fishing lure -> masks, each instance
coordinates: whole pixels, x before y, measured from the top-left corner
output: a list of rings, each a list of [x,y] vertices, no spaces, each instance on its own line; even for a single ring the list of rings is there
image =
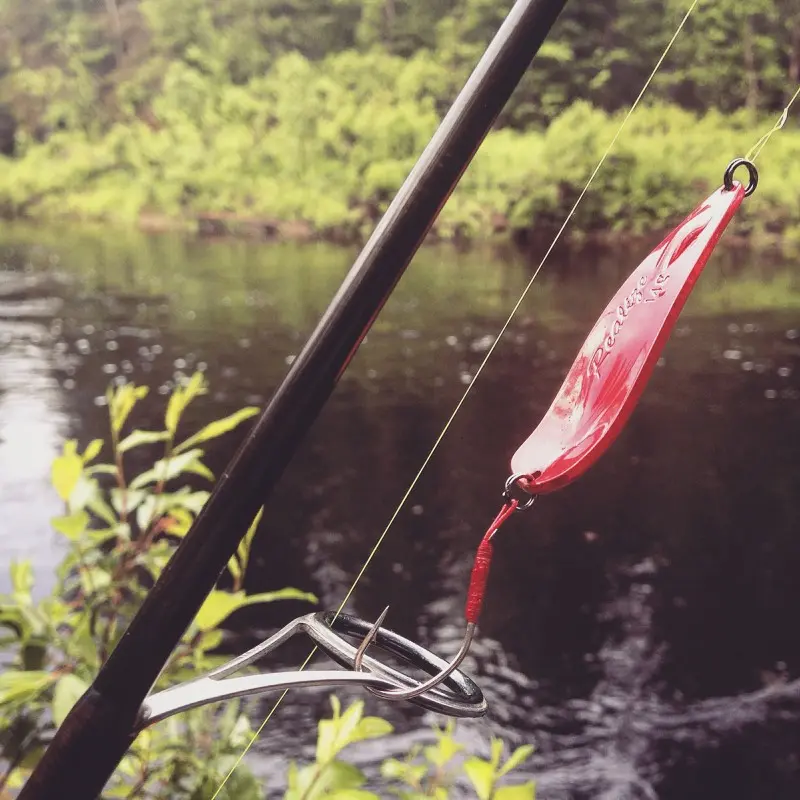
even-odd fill
[[[139,713],[139,729],[186,709],[227,698],[289,688],[356,684],[388,700],[407,700],[425,708],[458,717],[483,716],[488,708],[480,688],[458,668],[469,650],[476,631],[488,579],[494,535],[510,516],[531,506],[536,497],[561,489],[585,472],[606,451],[622,429],[640,397],[686,301],[721,236],[741,204],[757,188],[758,174],[752,161],[740,158],[731,162],[725,171],[723,185],[693,210],[635,269],[610,301],[586,339],[547,413],[511,459],[512,474],[505,483],[503,506],[487,530],[477,550],[465,606],[466,629],[459,651],[449,663],[382,626],[386,610],[373,625],[350,615],[325,612],[300,617],[261,644],[205,676],[147,697]],[[235,677],[236,673],[301,631],[311,637],[318,647],[346,670],[267,673]],[[372,643],[432,676],[421,682],[365,654]],[[750,178],[747,186],[733,179],[735,170],[744,166]]]

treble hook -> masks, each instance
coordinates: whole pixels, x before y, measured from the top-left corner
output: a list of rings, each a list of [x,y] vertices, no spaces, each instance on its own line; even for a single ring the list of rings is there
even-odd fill
[[[411,689],[380,689],[370,685],[365,685],[366,689],[376,696],[384,699],[397,701],[414,699],[436,688],[450,676],[460,665],[468,653],[476,631],[476,623],[470,621],[466,627],[465,633],[458,651],[453,659],[449,662],[445,668],[428,680]],[[388,613],[388,605],[373,625],[356,652],[353,662],[353,668],[356,673],[363,673],[363,662],[366,651],[377,635],[383,621]]]
[[[476,554],[468,591],[465,616],[467,620],[465,631],[457,653],[436,675],[412,688],[380,688],[366,684],[367,691],[381,698],[395,701],[408,700],[412,701],[428,692],[433,691],[456,671],[468,654],[477,629],[477,622],[480,614],[492,556],[491,540],[502,524],[514,513],[529,508],[538,496],[530,491],[530,481],[534,476],[516,472],[508,478],[503,491],[504,505],[485,533]],[[353,668],[356,673],[363,672],[363,663],[367,650],[379,634],[383,622],[389,610],[388,605],[368,631],[357,650],[353,662]]]

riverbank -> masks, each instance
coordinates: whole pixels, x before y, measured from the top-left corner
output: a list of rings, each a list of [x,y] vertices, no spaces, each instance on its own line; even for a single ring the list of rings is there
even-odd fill
[[[322,240],[348,244],[361,241],[373,228],[437,124],[437,117],[420,110],[406,118],[406,131],[394,129],[386,141],[369,135],[366,127],[345,146],[345,132],[325,129],[326,113],[319,113],[316,125],[301,125],[289,117],[260,130],[259,115],[231,113],[168,121],[156,129],[141,122],[116,125],[104,135],[57,131],[41,144],[28,143],[18,158],[0,158],[0,209],[5,217],[96,221],[150,231],[186,229],[207,237],[238,236],[261,240]],[[685,214],[720,183],[727,161],[746,152],[770,122],[769,117],[711,112],[701,117],[673,106],[659,105],[641,109],[633,116],[570,223],[567,233],[571,238],[637,235],[664,228]],[[621,122],[621,117],[578,102],[557,117],[545,130],[516,131],[508,128],[492,131],[434,226],[433,237],[445,241],[509,238],[521,243],[557,230]],[[757,193],[737,217],[737,234],[762,240],[779,236],[788,243],[800,242],[800,132],[795,127],[776,134],[760,159],[761,179]]]

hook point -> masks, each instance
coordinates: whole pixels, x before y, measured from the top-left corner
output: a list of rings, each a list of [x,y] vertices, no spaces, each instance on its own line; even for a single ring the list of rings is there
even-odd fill
[[[362,670],[362,661],[367,649],[374,640],[387,615],[389,610],[388,604],[383,611],[378,617],[362,641],[357,650],[353,662],[354,670],[358,672]]]

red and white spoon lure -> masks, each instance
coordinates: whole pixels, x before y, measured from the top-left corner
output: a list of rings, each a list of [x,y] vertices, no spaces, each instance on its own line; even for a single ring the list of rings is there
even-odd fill
[[[700,204],[640,263],[612,298],[585,341],[554,400],[539,424],[511,458],[512,475],[506,483],[506,504],[488,530],[477,553],[467,603],[467,622],[477,622],[489,565],[492,535],[513,511],[529,506],[535,497],[562,488],[584,473],[609,447],[625,425],[639,399],[685,303],[717,243],[745,197],[754,193],[759,177],[753,162],[737,158],[726,168],[723,185]],[[750,175],[747,187],[732,178],[738,167],[745,167]]]

